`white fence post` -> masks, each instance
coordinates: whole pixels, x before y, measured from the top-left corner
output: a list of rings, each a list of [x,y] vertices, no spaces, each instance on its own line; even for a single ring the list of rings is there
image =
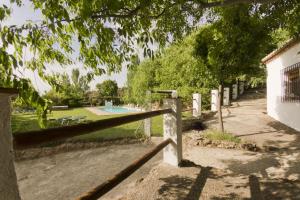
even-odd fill
[[[224,87],[223,98],[223,105],[225,106],[229,106],[230,104],[230,88],[226,87],[225,89]]]
[[[17,179],[14,164],[14,158],[12,141],[11,126],[11,111],[10,98],[11,94],[0,93],[0,195],[1,199],[14,200],[20,200],[20,197],[17,183]]]
[[[173,112],[172,113],[164,114],[163,117],[163,124],[164,140],[171,138],[173,142],[164,148],[163,153],[163,160],[167,163],[174,166],[179,166],[182,160],[182,129],[181,108],[182,110],[181,100],[178,98],[173,98],[171,99],[164,99],[164,107],[167,108],[172,108]]]
[[[218,100],[218,96],[219,92],[218,90],[211,90],[211,111],[217,111]]]
[[[194,94],[193,95],[193,117],[197,117],[201,116],[201,94],[197,93],[196,93]]]
[[[239,88],[239,94],[241,94],[241,96],[244,92],[244,85],[245,85],[243,81],[240,81]]]
[[[237,84],[233,84],[232,87],[232,99],[235,100],[238,98],[238,85]]]
[[[151,124],[151,118],[146,118],[148,119],[144,119],[144,133],[146,137],[150,138],[152,133],[151,126],[152,122]],[[145,106],[146,111],[150,111],[152,110],[151,106],[152,108],[151,101],[151,91],[147,91],[146,94],[146,108]]]

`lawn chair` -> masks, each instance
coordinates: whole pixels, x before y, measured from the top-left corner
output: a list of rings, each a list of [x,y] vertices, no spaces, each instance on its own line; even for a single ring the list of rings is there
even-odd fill
[[[74,116],[71,118],[72,122],[77,123],[79,123],[85,120],[86,116]]]
[[[57,118],[58,123],[59,121],[61,125],[65,125],[66,124],[67,126],[72,118],[72,116],[63,116],[65,117]]]

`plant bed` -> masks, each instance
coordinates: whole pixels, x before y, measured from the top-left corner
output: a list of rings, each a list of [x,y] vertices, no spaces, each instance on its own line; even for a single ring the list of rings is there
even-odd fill
[[[200,131],[205,129],[203,128],[205,128],[201,118],[187,117],[189,118],[183,118],[182,121],[182,130],[183,132],[193,130],[195,130]]]
[[[255,151],[255,152],[260,150],[255,143],[247,141],[243,141],[239,138],[229,133],[222,133],[218,131],[212,130],[207,130],[203,131],[193,131],[188,134],[186,134],[185,140],[184,142],[189,145],[193,146],[210,147],[220,148],[231,149],[241,149],[251,151]]]

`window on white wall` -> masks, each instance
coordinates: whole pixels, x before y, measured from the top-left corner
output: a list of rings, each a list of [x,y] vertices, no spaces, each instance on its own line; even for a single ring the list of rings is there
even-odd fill
[[[282,101],[285,102],[300,102],[300,62],[285,68],[281,71],[282,77],[282,88],[283,86],[282,93],[283,91],[282,97]]]

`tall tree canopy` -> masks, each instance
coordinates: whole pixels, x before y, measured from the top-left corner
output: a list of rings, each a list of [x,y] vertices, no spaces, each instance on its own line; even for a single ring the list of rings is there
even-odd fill
[[[223,126],[221,108],[223,93],[223,89],[225,81],[231,82],[241,75],[250,75],[255,76],[259,71],[260,61],[263,55],[267,52],[269,45],[272,41],[270,30],[266,29],[267,23],[269,23],[256,12],[252,12],[255,10],[255,6],[251,5],[237,5],[233,6],[214,10],[219,17],[215,22],[202,28],[197,37],[197,43],[195,46],[195,55],[205,62],[208,72],[209,70],[219,85],[219,98],[218,107],[220,126],[221,131],[224,131]]]
[[[255,74],[260,63],[262,57],[268,49],[270,43],[272,43],[269,30],[265,28],[267,21],[260,18],[260,15],[252,12],[254,8],[253,6],[243,5],[234,6],[220,9],[215,9],[216,14],[219,15],[219,19],[213,23],[202,28],[201,29],[197,37],[197,43],[195,47],[195,55],[201,58],[206,64],[207,70],[211,72],[219,84],[224,84],[224,81],[229,81],[234,80],[239,76],[245,74]]]
[[[34,8],[41,11],[43,18],[40,22],[36,23],[29,22],[20,26],[1,26],[1,67],[1,71],[6,79],[4,83],[11,83],[13,68],[23,67],[22,66],[32,69],[37,69],[42,78],[47,79],[44,73],[48,63],[69,64],[73,62],[70,55],[74,53],[73,45],[76,43],[80,46],[79,51],[75,57],[84,63],[86,67],[90,67],[94,69],[93,74],[101,74],[107,71],[119,71],[121,63],[128,62],[135,52],[137,42],[144,50],[145,55],[153,56],[153,52],[148,47],[151,43],[158,42],[162,47],[169,41],[176,40],[198,25],[204,9],[216,6],[222,6],[240,3],[262,2],[267,4],[261,6],[260,4],[256,4],[266,16],[275,16],[278,18],[285,12],[289,13],[290,18],[287,23],[299,24],[296,18],[299,7],[297,0],[283,0],[272,2],[264,0],[259,1],[246,0],[206,1],[193,0],[153,1],[144,0],[140,1],[130,0],[125,1],[121,0],[112,1],[106,0],[101,1],[95,0],[84,0],[76,1],[72,0],[60,1],[46,0],[44,1],[32,0]],[[10,6],[2,5],[0,8],[0,21],[2,21],[11,14]],[[25,47],[29,48],[34,55],[32,59],[27,60],[26,63],[22,60]],[[12,3],[22,7],[23,0],[11,0]],[[13,46],[13,54],[7,50]]]
[[[106,80],[101,83],[96,85],[97,88],[99,93],[100,97],[107,97],[105,98],[113,97],[117,97],[118,93],[118,86],[116,82],[117,81],[110,80]]]
[[[193,49],[195,44],[198,31],[195,31],[181,41],[174,43],[164,50],[160,56],[153,59],[148,59],[129,69],[127,80],[127,96],[126,100],[132,103],[136,103],[142,106],[145,100],[146,91],[150,89],[157,89],[168,90],[173,89],[178,91],[180,96],[187,102],[191,100],[192,93],[198,92],[203,95],[203,106],[207,107],[209,104],[209,97],[210,89],[216,87],[216,81],[213,80],[210,72],[206,71],[204,63],[193,56]],[[159,100],[161,96],[152,95],[152,100]]]
[[[45,94],[43,97],[52,101],[52,104],[57,105],[68,105],[72,107],[80,106],[82,100],[86,95],[89,89],[89,84],[90,80],[85,76],[84,75],[80,75],[79,70],[80,69],[76,68],[74,69],[73,69],[70,77],[67,73],[61,74],[57,74],[55,80],[56,80],[58,84]]]
[[[261,16],[268,17],[272,22],[269,26],[286,26],[294,33],[299,33],[299,0],[235,0],[215,1],[193,0],[143,0],[139,1],[133,0],[67,0],[63,1],[55,0],[31,0],[33,7],[41,12],[43,19],[38,23],[29,22],[19,26],[1,24],[5,19],[11,15],[12,11],[8,5],[0,4],[0,68],[1,80],[0,87],[19,87],[21,97],[40,106],[40,110],[45,110],[47,103],[39,97],[38,93],[32,89],[28,81],[15,75],[14,71],[20,68],[26,68],[38,71],[39,76],[52,84],[58,84],[46,75],[48,64],[57,63],[63,65],[67,65],[79,60],[87,67],[93,69],[92,73],[88,74],[89,78],[95,75],[100,75],[106,72],[118,71],[122,63],[128,63],[133,56],[137,45],[144,49],[144,54],[153,57],[153,53],[149,46],[156,41],[162,47],[169,42],[180,38],[198,25],[205,8],[209,8],[217,6],[225,6],[240,3],[255,3],[253,12],[260,10]],[[26,60],[22,60],[27,49],[34,55]],[[11,0],[12,4],[23,6],[23,0]],[[79,44],[79,52],[74,52],[74,44]]]

